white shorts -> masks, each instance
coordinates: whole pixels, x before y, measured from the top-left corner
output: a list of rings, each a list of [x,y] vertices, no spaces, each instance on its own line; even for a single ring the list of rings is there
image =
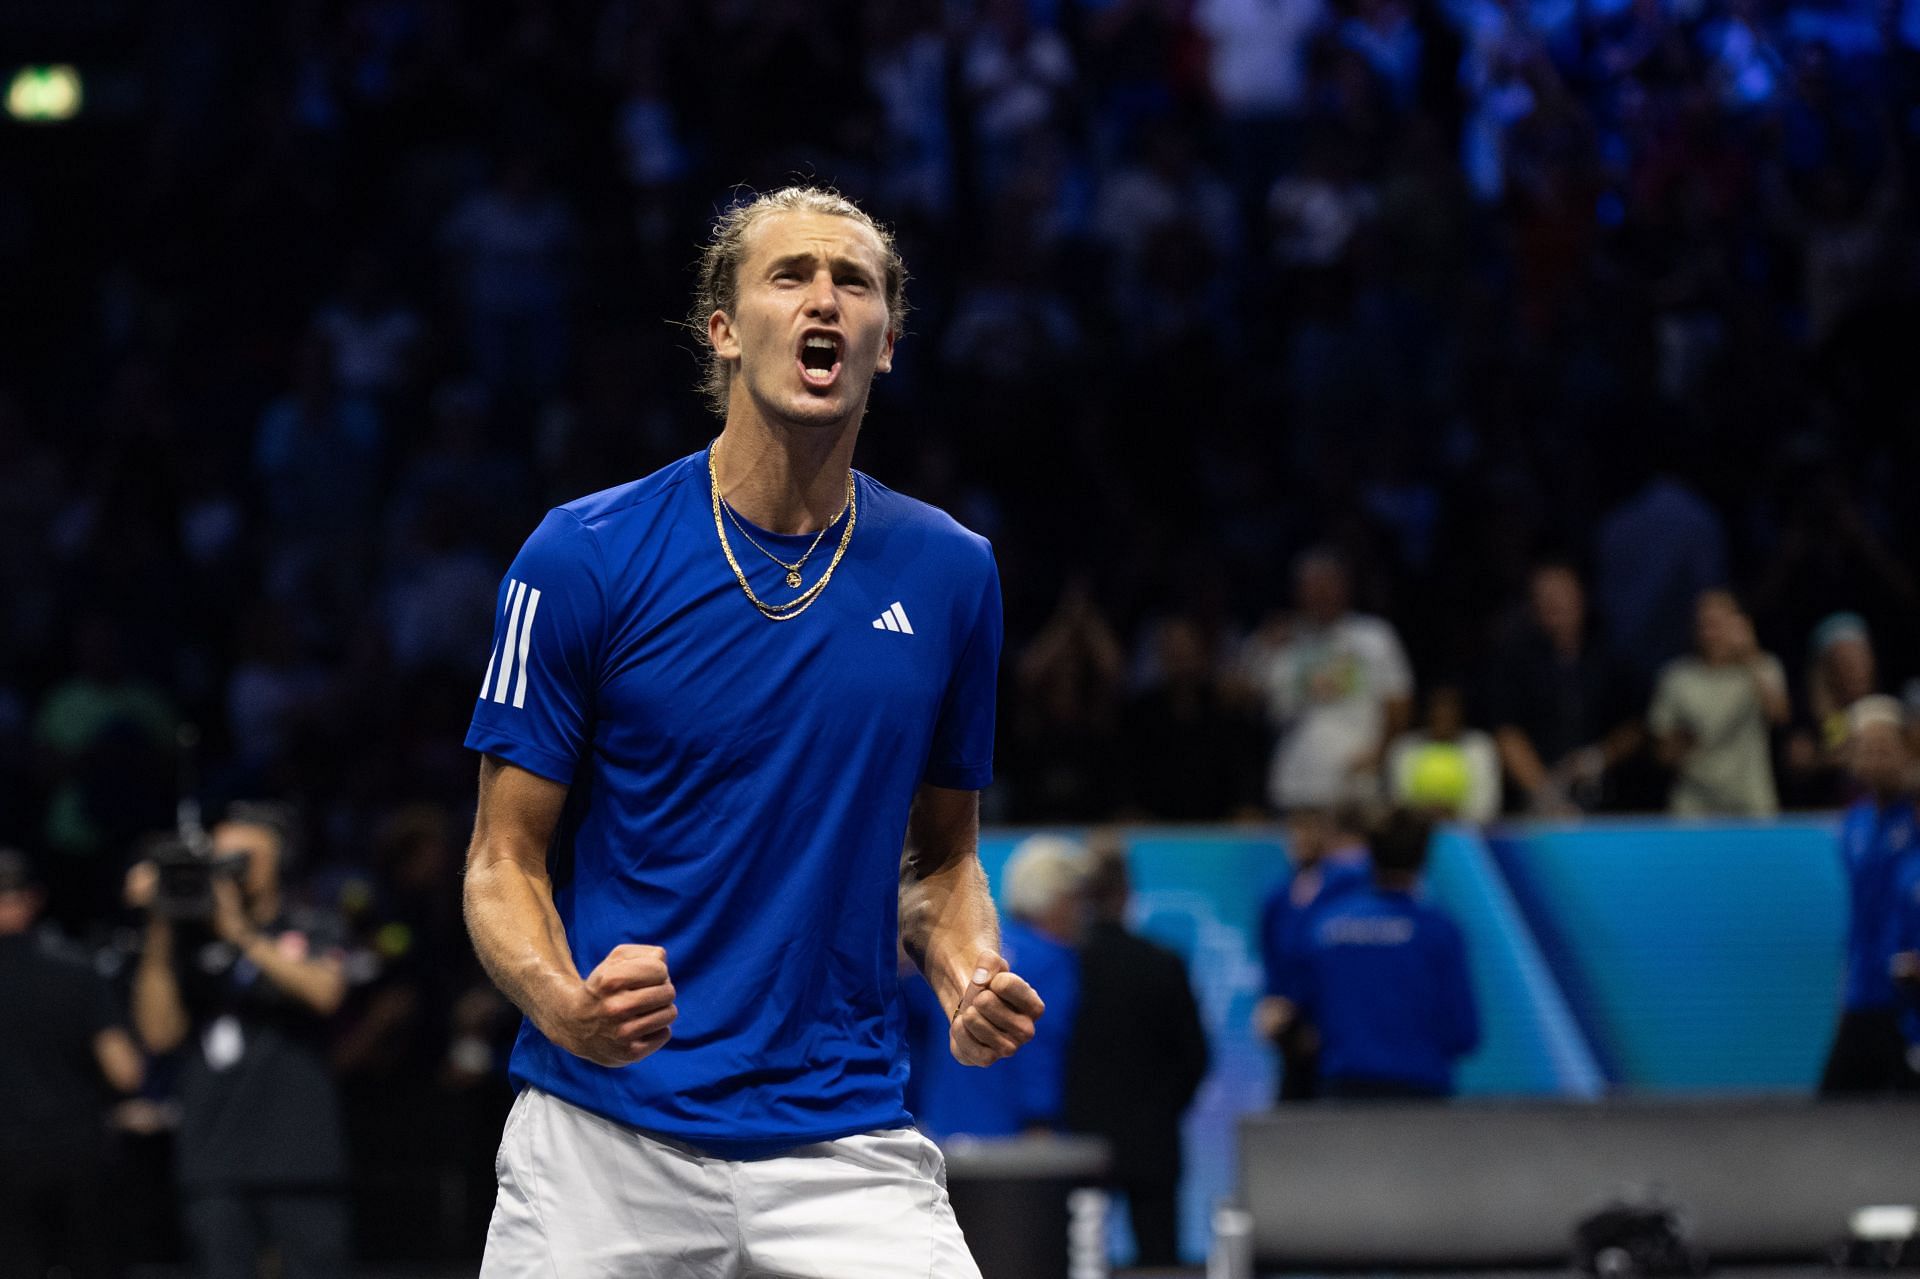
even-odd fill
[[[944,1158],[934,1144],[913,1128],[893,1129],[804,1146],[771,1158],[738,1161],[708,1156],[681,1144],[643,1134],[529,1087],[516,1099],[505,1125],[496,1164],[498,1191],[480,1274],[490,1279],[981,1279],[948,1202]]]

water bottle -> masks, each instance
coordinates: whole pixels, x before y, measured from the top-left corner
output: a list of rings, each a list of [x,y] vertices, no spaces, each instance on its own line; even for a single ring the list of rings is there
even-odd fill
[[[1207,1266],[1207,1279],[1253,1279],[1253,1216],[1245,1208],[1230,1202],[1222,1202],[1215,1209],[1212,1224],[1212,1237]]]

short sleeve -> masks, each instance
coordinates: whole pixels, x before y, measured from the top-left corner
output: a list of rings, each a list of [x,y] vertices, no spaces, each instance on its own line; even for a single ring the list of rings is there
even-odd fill
[[[932,747],[923,779],[928,784],[957,790],[981,790],[991,783],[998,676],[1003,638],[1002,601],[997,567],[989,554],[985,579],[967,637],[962,642],[933,733]]]
[[[570,782],[588,741],[603,652],[607,612],[601,556],[593,532],[563,508],[551,511],[517,555],[498,594],[490,655],[465,744],[553,781]]]
[[[1376,627],[1371,648],[1375,668],[1373,672],[1376,690],[1382,698],[1390,699],[1411,696],[1413,681],[1411,666],[1398,637],[1391,625],[1382,619],[1375,619]]]

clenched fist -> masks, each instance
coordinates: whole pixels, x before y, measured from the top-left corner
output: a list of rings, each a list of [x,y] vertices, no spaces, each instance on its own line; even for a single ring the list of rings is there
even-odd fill
[[[990,952],[980,956],[950,1028],[950,1049],[955,1059],[964,1065],[986,1066],[1010,1056],[1033,1038],[1036,1020],[1045,1012],[1044,1002],[1029,984],[1011,971],[1000,955]]]
[[[642,1060],[663,1046],[671,1036],[671,1026],[677,1017],[676,993],[669,976],[666,951],[653,945],[623,944],[614,948],[583,982],[547,1034],[558,1046],[601,1066],[620,1067]]]

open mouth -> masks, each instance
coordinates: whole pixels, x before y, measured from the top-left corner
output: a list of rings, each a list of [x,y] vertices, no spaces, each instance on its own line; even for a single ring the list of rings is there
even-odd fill
[[[804,338],[798,356],[801,378],[810,386],[823,388],[831,386],[836,380],[841,367],[841,345],[837,336],[815,333]]]

